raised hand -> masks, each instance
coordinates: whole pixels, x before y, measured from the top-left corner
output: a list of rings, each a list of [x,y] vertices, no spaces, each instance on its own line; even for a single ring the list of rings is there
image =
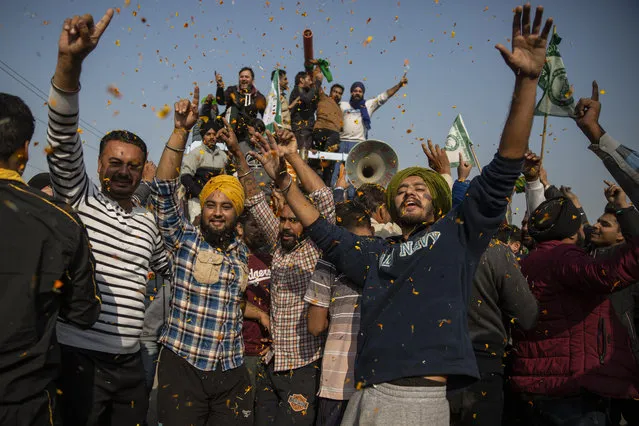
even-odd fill
[[[142,180],[145,181],[149,182],[153,180],[155,176],[157,168],[157,167],[153,161],[146,161],[145,165],[144,166],[142,176]]]
[[[235,133],[230,125],[226,119],[222,118],[223,124],[224,122],[224,127],[217,132],[217,138],[223,141],[226,145],[230,153],[232,153],[236,158],[242,155],[238,140]]]
[[[193,95],[193,99],[190,103],[188,99],[182,99],[174,104],[174,125],[175,129],[183,129],[189,131],[196,123],[199,117],[199,112],[198,107],[200,100],[199,86],[195,86]]]
[[[215,76],[217,87],[222,88],[222,89],[225,87],[222,75],[218,73],[216,73]]]
[[[400,80],[400,84],[402,87],[408,84],[408,80],[405,72],[401,78]]]
[[[68,56],[77,61],[81,62],[89,53],[95,49],[102,35],[108,26],[112,18],[114,13],[113,9],[108,9],[105,14],[96,25],[91,14],[86,14],[80,17],[76,15],[72,18],[67,18],[64,22],[63,28],[59,40],[59,55],[64,56]]]
[[[473,167],[472,164],[463,160],[463,156],[461,152],[459,152],[459,163],[457,169],[458,176],[458,180],[462,182],[466,180],[470,174]]]
[[[579,199],[577,195],[573,193],[570,187],[564,186],[560,186],[560,190],[564,196],[571,200],[576,208],[581,208],[582,206]]]
[[[535,181],[539,178],[540,174],[541,164],[541,158],[531,151],[528,151],[525,155],[525,159],[522,171],[527,182],[531,182]]]
[[[604,179],[604,182],[607,186],[604,191],[604,194],[608,202],[613,204],[616,209],[622,209],[626,208],[630,206],[627,200],[625,192],[617,185]]]
[[[275,128],[276,132],[276,139],[278,143],[278,147],[280,155],[284,156],[296,154],[298,149],[297,142],[296,138],[293,132],[284,128],[278,126],[274,123]]]
[[[442,149],[437,145],[433,146],[432,142],[429,138],[427,141],[428,146],[423,143],[421,144],[423,152],[424,152],[428,159],[429,167],[435,171],[440,174],[451,174],[450,163],[446,151]]]
[[[530,16],[531,8],[529,3],[522,7],[518,6],[515,10],[513,21],[512,36],[512,52],[502,44],[498,44],[495,46],[500,52],[506,63],[515,73],[518,77],[523,78],[538,79],[545,63],[547,39],[552,25],[552,18],[547,19],[543,28],[540,33],[543,11],[542,5],[537,7],[532,30],[530,26]]]
[[[338,177],[336,181],[335,186],[337,188],[341,188],[346,189],[350,186],[351,186],[350,182],[346,179],[345,167],[343,163],[339,163],[339,170]]]
[[[89,14],[67,18],[64,22],[63,27],[58,44],[58,58],[56,68],[53,79],[53,85],[59,89],[68,92],[75,92],[79,90],[79,83],[83,60],[95,49],[102,35],[108,26],[113,16],[113,9],[108,9],[100,21],[94,25],[93,17]]]
[[[592,85],[592,93],[590,98],[581,98],[578,102],[575,109],[576,121],[577,125],[592,143],[597,143],[601,137],[605,132],[599,124],[599,118],[601,110],[601,104],[599,101],[599,90],[597,82],[593,80]]]
[[[266,173],[271,179],[276,180],[279,175],[286,173],[286,164],[284,157],[281,153],[273,135],[268,130],[266,133],[266,139],[261,134],[257,133],[254,135],[253,140],[259,152],[254,151],[250,151],[249,154],[258,160],[262,165]]]

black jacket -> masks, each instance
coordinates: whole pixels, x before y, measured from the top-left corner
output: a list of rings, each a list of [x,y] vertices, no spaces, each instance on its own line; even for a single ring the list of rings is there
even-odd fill
[[[21,182],[10,180],[0,180],[0,265],[1,294],[0,301],[0,400],[4,403],[18,403],[41,393],[57,376],[60,358],[55,329],[58,316],[79,327],[88,328],[98,320],[101,305],[94,274],[95,265],[84,226],[68,206]]]
[[[291,109],[291,122],[292,130],[296,132],[305,128],[312,129],[315,123],[315,113],[317,109],[318,98],[317,89],[313,87],[306,90],[300,90],[297,85],[292,91],[289,98],[289,106],[295,99],[300,98],[300,102]]]
[[[246,141],[249,137],[247,126],[255,126],[255,120],[258,115],[263,115],[266,108],[266,99],[262,93],[253,86],[250,91],[241,91],[238,86],[230,86],[225,90],[221,88],[217,88],[216,98],[218,105],[226,105],[226,109],[224,113],[226,119],[233,128],[239,141]]]
[[[621,290],[614,292],[608,297],[611,302],[617,317],[628,331],[631,346],[637,363],[639,363],[639,336],[638,332],[639,322],[639,281]],[[639,235],[639,211],[633,207],[620,210],[616,215],[619,225],[624,236],[627,241]],[[592,257],[601,258],[613,257],[615,253],[623,244],[591,250]]]

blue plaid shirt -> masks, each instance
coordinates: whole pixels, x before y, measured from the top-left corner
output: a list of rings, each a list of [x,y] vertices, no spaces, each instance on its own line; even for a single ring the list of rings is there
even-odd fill
[[[639,153],[621,144],[615,140],[606,132],[600,139],[599,144],[591,144],[589,147],[603,162],[605,166],[610,173],[627,195],[635,206],[639,206]]]
[[[153,199],[155,216],[166,247],[174,259],[173,285],[168,322],[160,340],[162,344],[200,370],[207,371],[215,370],[219,362],[224,371],[240,366],[243,362],[242,314],[240,304],[248,278],[248,248],[237,238],[224,250],[211,247],[203,238],[199,228],[192,225],[186,218],[177,197],[178,180],[161,180],[155,179],[152,186],[155,195]]]

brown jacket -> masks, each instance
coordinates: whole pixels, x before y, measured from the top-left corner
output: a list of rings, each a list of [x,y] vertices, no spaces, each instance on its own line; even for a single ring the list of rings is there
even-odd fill
[[[343,125],[343,114],[340,107],[331,97],[326,95],[321,89],[319,92],[319,99],[316,112],[316,121],[313,129],[325,129],[340,132]]]

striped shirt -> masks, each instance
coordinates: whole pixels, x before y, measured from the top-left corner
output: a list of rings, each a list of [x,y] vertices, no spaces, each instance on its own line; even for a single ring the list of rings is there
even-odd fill
[[[223,371],[242,366],[244,348],[242,334],[243,317],[240,306],[248,281],[248,247],[236,237],[225,250],[214,248],[203,239],[200,229],[191,224],[186,218],[176,195],[180,180],[155,180],[151,188],[157,195],[153,199],[158,224],[165,244],[174,262],[174,277],[168,322],[160,340],[166,347],[200,370],[207,371],[215,370],[219,364]]]
[[[320,358],[324,341],[323,336],[313,336],[307,329],[308,305],[304,300],[304,296],[317,262],[320,256],[320,250],[309,238],[303,239],[293,250],[287,251],[283,250],[279,241],[279,221],[266,202],[264,193],[262,192],[246,200],[245,206],[256,220],[263,231],[269,244],[276,247],[271,264],[271,297],[270,328],[273,341],[272,350],[266,358],[267,363],[275,356],[274,371],[291,370],[305,366]],[[331,188],[323,187],[309,195],[320,213],[326,217],[331,224],[335,222],[334,204]]]
[[[354,369],[357,350],[357,337],[360,327],[360,313],[361,291],[343,274],[338,274],[332,264],[320,259],[318,262],[305,296],[304,300],[313,305],[329,309],[329,328],[322,360],[320,387],[318,396],[325,398],[337,400],[348,400],[355,392]]]
[[[105,195],[88,178],[83,157],[82,142],[78,133],[78,94],[65,94],[51,87],[49,99],[49,122],[47,138],[51,151],[47,158],[55,197],[69,203],[78,213],[86,227],[96,262],[96,278],[102,297],[102,309],[98,321],[90,329],[82,330],[59,320],[57,327],[58,341],[63,344],[80,348],[109,353],[134,353],[140,350],[139,341],[143,326],[145,309],[144,302],[148,271],[152,270],[161,275],[168,275],[168,262],[159,232],[152,214],[144,209],[135,207],[131,212],[127,212]]]

